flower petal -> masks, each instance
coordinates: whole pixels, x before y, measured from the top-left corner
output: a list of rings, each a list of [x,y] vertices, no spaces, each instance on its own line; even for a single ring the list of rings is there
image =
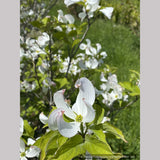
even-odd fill
[[[95,100],[95,91],[94,87],[91,82],[91,80],[90,82],[87,78],[84,77],[80,78],[80,79],[76,81],[75,86],[76,88],[79,87],[79,93],[76,100],[76,104],[78,101],[82,101],[83,97],[89,104],[93,105],[93,104]]]
[[[21,154],[23,152],[25,152],[25,144],[23,140],[21,138],[20,140],[20,150]]]
[[[83,117],[83,122],[92,122],[94,120],[95,116],[95,111],[89,103],[84,100],[84,102],[86,106],[87,110],[84,116]]]
[[[65,5],[68,7],[68,6],[81,1],[82,0],[64,0]]]
[[[48,120],[48,125],[51,130],[57,130],[58,129],[57,124],[57,117],[59,116],[59,112],[63,111],[61,110],[63,109],[59,108],[53,111],[52,112],[49,117]]]
[[[113,7],[107,7],[105,8],[100,10],[100,12],[101,12],[107,17],[109,18],[107,19],[111,19],[112,14],[113,10]]]
[[[57,121],[58,129],[61,135],[65,136],[63,137],[68,137],[68,138],[72,137],[77,134],[77,133],[80,129],[80,123],[76,122],[72,122],[68,123],[63,120],[63,116],[61,116],[57,118]]]
[[[31,138],[29,138],[28,137],[27,142],[28,147],[29,145],[33,145],[35,142],[36,141]]]
[[[57,108],[61,108],[64,112],[65,110],[65,115],[70,118],[73,119],[75,118],[75,115],[69,106],[68,107],[64,99],[64,94],[65,90],[59,90],[61,91],[57,91],[54,95],[54,101],[56,105]]]
[[[70,23],[68,24],[74,24],[75,19],[74,18],[72,15],[68,14],[66,14],[65,16],[66,20]]]
[[[24,135],[23,134],[24,128],[23,129],[24,124],[23,120],[20,116],[20,136]]]
[[[26,152],[26,157],[30,158],[34,157],[38,157],[40,152],[40,149],[39,148],[35,146],[31,146]]]
[[[81,43],[79,47],[81,50],[85,50],[86,49],[86,45],[83,43]]]
[[[40,121],[44,124],[47,124],[48,122],[48,117],[43,114],[43,113],[44,112],[40,113],[39,117]]]
[[[84,12],[80,12],[78,15],[81,20],[81,23],[83,21],[86,16],[86,13]]]

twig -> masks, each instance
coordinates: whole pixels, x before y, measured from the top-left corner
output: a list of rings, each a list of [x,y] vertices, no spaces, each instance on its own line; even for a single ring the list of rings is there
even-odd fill
[[[73,47],[71,53],[70,52],[68,53],[70,60],[69,58],[69,62],[67,70],[65,77],[67,78],[68,76],[68,74],[70,67],[72,59],[72,57],[73,59],[78,50],[80,45],[83,41],[85,38],[87,34],[91,24],[90,21],[89,17],[87,15],[87,20],[88,24],[86,30],[83,35],[81,39],[81,40],[77,46],[76,50],[75,47]]]
[[[58,1],[59,0],[55,0],[55,2],[48,8],[46,10],[42,16],[43,19],[48,13],[56,4]]]
[[[135,100],[132,101],[127,104],[127,105],[120,108],[116,110],[117,112],[116,113],[112,115],[112,119],[122,110],[127,107],[128,107],[136,102],[139,98],[140,97],[136,96]]]

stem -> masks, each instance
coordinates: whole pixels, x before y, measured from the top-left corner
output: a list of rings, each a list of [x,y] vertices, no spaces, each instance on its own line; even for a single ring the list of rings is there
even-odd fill
[[[56,4],[58,1],[59,0],[55,0],[55,2],[51,5],[50,6],[50,7],[46,9],[46,10],[42,16],[43,19],[48,13]]]
[[[81,43],[82,43],[86,36],[90,27],[91,23],[90,24],[90,19],[88,18],[88,14],[87,16],[87,20],[88,24],[86,29],[81,39],[81,40],[77,46],[76,50],[74,45],[74,48],[73,46],[71,53],[70,52],[68,53],[70,60],[69,58],[69,62],[67,70],[65,77],[67,78],[68,76],[68,74],[70,67],[72,59],[72,57],[73,59],[76,54],[78,50]]]
[[[122,110],[125,108],[126,108],[135,103],[139,98],[140,97],[136,96],[135,100],[132,101],[127,104],[127,105],[120,108],[116,110],[117,112],[116,113],[112,115],[112,119]]]

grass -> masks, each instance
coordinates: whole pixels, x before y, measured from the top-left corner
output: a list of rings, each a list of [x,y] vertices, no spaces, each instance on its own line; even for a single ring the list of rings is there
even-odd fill
[[[131,31],[127,28],[121,25],[116,25],[109,21],[105,21],[102,19],[98,19],[91,27],[88,33],[87,38],[90,38],[92,42],[96,43],[100,43],[102,46],[102,50],[104,50],[107,52],[108,56],[105,61],[106,64],[117,67],[117,71],[116,73],[118,77],[119,80],[122,81],[128,80],[129,73],[129,69],[139,71],[140,67],[140,63],[139,44],[139,39],[140,38],[135,35],[133,35]]]

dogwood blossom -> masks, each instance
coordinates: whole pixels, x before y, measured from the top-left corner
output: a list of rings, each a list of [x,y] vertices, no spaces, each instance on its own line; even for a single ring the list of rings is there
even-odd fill
[[[104,92],[100,95],[102,95],[104,99],[101,101],[105,104],[109,106],[115,101],[119,99],[122,99],[123,98],[122,93],[122,88],[118,83],[117,76],[114,74],[108,76],[108,79],[105,78],[103,73],[102,72],[100,79],[103,83],[100,86],[100,87]],[[127,100],[127,97],[123,97],[126,98],[123,100]]]
[[[103,8],[99,5],[100,1],[101,0],[64,0],[64,4],[65,3],[67,7],[71,5],[79,2],[83,2],[84,4],[82,9],[82,13],[81,11],[78,15],[82,22],[87,15],[88,15],[88,18],[92,18],[94,16],[94,12],[98,10],[99,11],[103,13],[108,19],[111,19],[112,14],[113,10],[113,7],[106,7],[102,9],[99,8]]]
[[[43,32],[41,36],[39,36],[36,42],[37,42],[39,46],[43,48],[48,44],[49,40],[49,35],[45,32]]]
[[[57,109],[52,112],[49,117],[48,121],[48,125],[50,129],[54,130],[58,129],[61,134],[62,135],[66,137],[71,137],[80,132],[80,127],[81,123],[84,123],[91,122],[94,120],[95,116],[95,111],[92,107],[93,104],[95,99],[95,90],[92,84],[87,78],[83,77],[76,81],[75,86],[77,88],[79,88],[79,93],[77,97],[76,101],[73,105],[71,109],[65,101],[64,96],[64,94],[65,90],[61,90],[55,93],[54,96],[54,101],[56,105]],[[74,121],[71,122],[65,122],[63,118],[63,115],[65,115]]]
[[[58,10],[58,21],[62,23],[65,23],[66,25],[66,33],[70,33],[69,32],[73,30],[71,29],[75,30],[77,28],[73,27],[75,28],[71,28],[68,24],[67,26],[68,22],[70,24],[74,24],[75,20],[73,16],[70,14],[68,14],[64,15],[62,10]],[[56,26],[55,28],[56,30],[61,32],[62,31],[64,30],[59,26]]]
[[[27,158],[29,158],[38,157],[40,152],[40,149],[39,148],[35,146],[31,146],[30,148],[26,150],[25,148],[25,144],[23,140],[21,138],[20,141],[20,160],[27,160]]]
[[[105,51],[101,52],[100,51],[102,47],[101,46],[99,43],[96,43],[96,47],[97,45],[96,49],[95,47],[92,47],[91,42],[89,39],[86,39],[87,44],[83,43],[80,43],[82,44],[78,47],[82,50],[85,50],[85,55],[81,53],[82,54],[76,55],[82,59],[79,64],[82,69],[86,68],[84,67],[94,69],[98,67],[99,64],[103,63],[103,59],[106,58],[107,54]]]

